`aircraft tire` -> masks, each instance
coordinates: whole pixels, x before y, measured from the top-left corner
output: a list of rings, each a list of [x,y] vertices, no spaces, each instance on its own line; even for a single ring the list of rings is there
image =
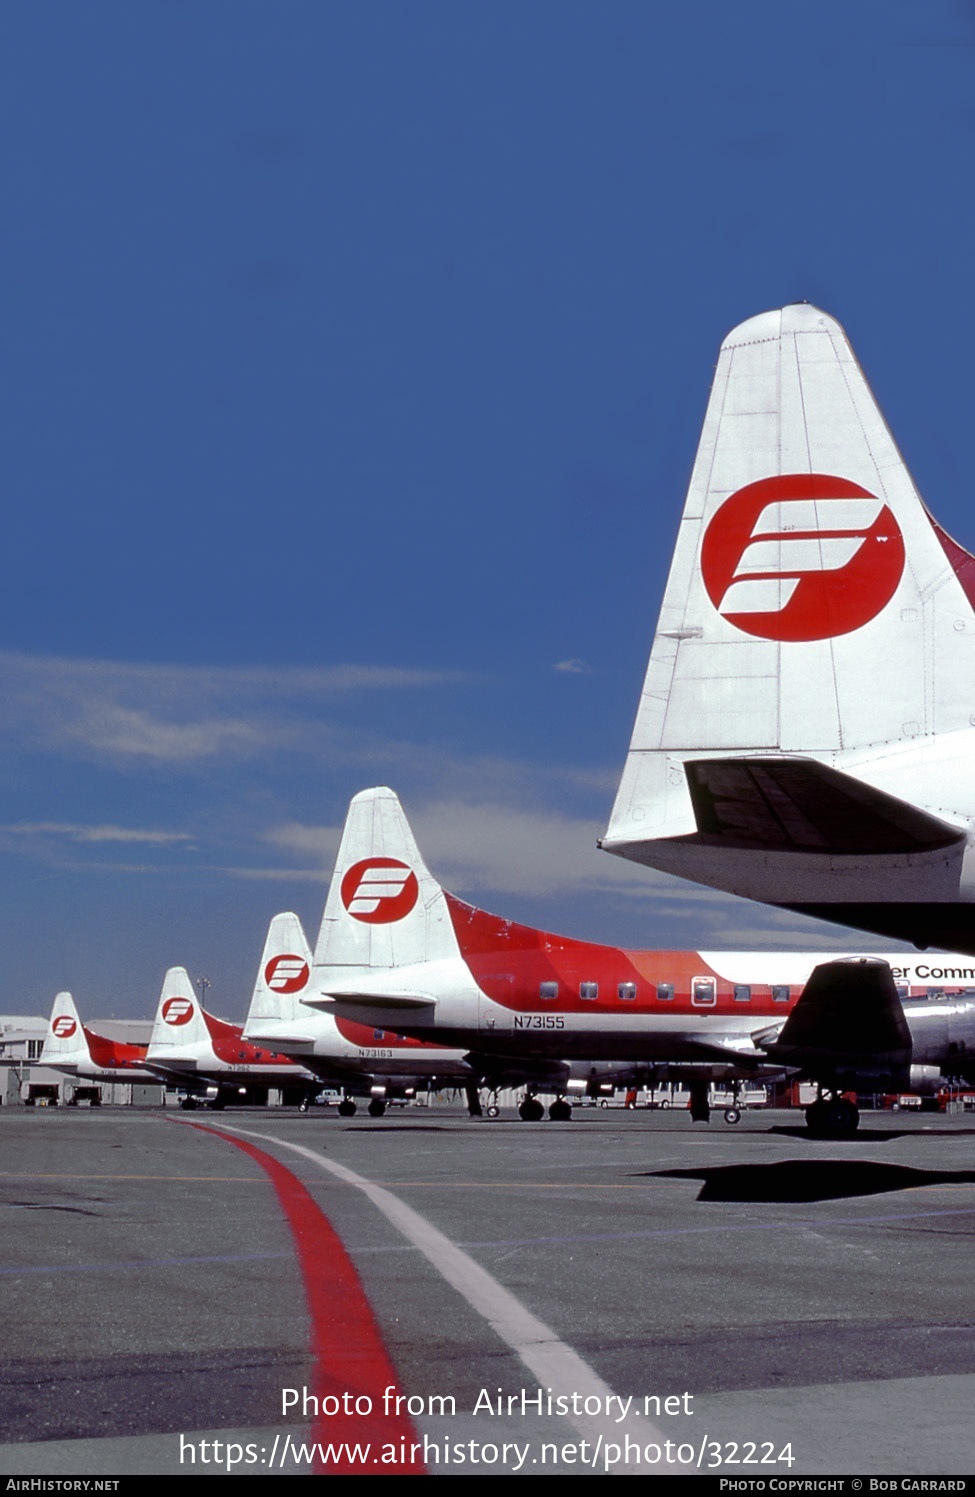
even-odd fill
[[[741,1119],[741,1111],[736,1107],[729,1107],[724,1112],[724,1119],[727,1125],[735,1125],[739,1123]]]
[[[351,1117],[355,1115],[357,1110],[355,1101],[350,1098],[345,1098],[338,1104],[337,1109],[340,1116],[347,1117]]]
[[[500,1114],[500,1109],[496,1104],[492,1104],[487,1107],[486,1112],[487,1117],[491,1119],[497,1118]]]
[[[563,1099],[557,1099],[549,1105],[549,1118],[554,1121],[569,1121],[572,1117],[572,1109],[570,1104]]]
[[[522,1120],[528,1122],[538,1122],[544,1117],[544,1106],[534,1097],[528,1097],[523,1100],[519,1106],[519,1115]]]
[[[810,1134],[816,1137],[831,1138],[852,1137],[859,1125],[860,1115],[856,1106],[842,1098],[836,1098],[831,1100],[820,1099],[810,1105],[806,1110],[806,1121]]]
[[[857,1131],[860,1119],[859,1110],[855,1105],[841,1098],[836,1100],[831,1106],[830,1113],[830,1123],[834,1136],[846,1137],[851,1136]]]
[[[386,1113],[387,1104],[385,1098],[375,1097],[371,1099],[367,1109],[370,1117],[377,1118],[381,1117]]]

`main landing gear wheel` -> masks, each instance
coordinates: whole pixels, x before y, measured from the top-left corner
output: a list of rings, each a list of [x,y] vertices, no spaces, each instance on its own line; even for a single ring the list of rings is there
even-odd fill
[[[357,1109],[355,1101],[352,1098],[346,1097],[338,1104],[337,1110],[340,1116],[347,1117],[355,1116]]]
[[[735,1107],[729,1107],[724,1112],[724,1121],[730,1125],[735,1125],[739,1123],[741,1119],[741,1112],[739,1108]]]
[[[572,1117],[572,1109],[570,1104],[562,1098],[558,1098],[551,1103],[549,1107],[549,1118],[554,1121],[569,1121]]]
[[[535,1097],[526,1097],[520,1104],[518,1109],[520,1118],[524,1121],[538,1122],[544,1117],[544,1108],[541,1102]]]
[[[820,1098],[806,1109],[806,1124],[812,1136],[836,1138],[851,1137],[859,1126],[860,1116],[858,1108],[844,1098]]]
[[[374,1097],[370,1100],[367,1111],[370,1117],[377,1118],[382,1116],[386,1113],[387,1104],[385,1099],[380,1097]]]

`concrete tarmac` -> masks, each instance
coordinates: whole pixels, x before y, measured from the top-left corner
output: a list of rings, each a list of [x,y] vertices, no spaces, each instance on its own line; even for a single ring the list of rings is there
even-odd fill
[[[396,1109],[380,1120],[278,1110],[196,1113],[1,1109],[2,1471],[9,1475],[75,1476],[187,1471],[308,1474],[313,1441],[360,1442],[348,1469],[538,1475],[586,1468],[640,1476],[680,1468],[734,1477],[964,1475],[975,1469],[972,1251],[975,1126],[971,1117],[867,1114],[855,1142],[809,1141],[796,1113],[749,1112],[738,1126],[691,1124],[687,1114],[578,1108],[572,1123],[469,1120],[455,1108]],[[339,1287],[339,1247],[331,1248],[308,1213],[335,1229],[361,1280],[389,1361],[366,1356]],[[411,1417],[417,1451],[407,1454],[401,1426],[311,1404],[350,1389],[382,1416],[384,1388]],[[277,1176],[232,1138],[268,1156]],[[322,1273],[316,1299],[303,1274]]]

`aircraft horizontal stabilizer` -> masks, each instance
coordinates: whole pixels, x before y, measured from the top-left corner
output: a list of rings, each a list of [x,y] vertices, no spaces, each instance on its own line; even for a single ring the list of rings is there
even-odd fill
[[[765,1052],[772,1060],[818,1078],[828,1074],[838,1085],[854,1087],[868,1080],[906,1076],[912,1061],[912,1039],[889,964],[878,958],[831,961],[817,965],[777,1038],[765,1045]]]
[[[328,1009],[338,1004],[351,1007],[358,1005],[372,1007],[380,1005],[395,1009],[412,1010],[432,1007],[436,1001],[432,996],[412,993],[374,992],[358,989],[344,991],[337,988],[330,988],[328,992],[321,992],[318,996],[306,998],[301,1001],[309,1007]]]
[[[684,766],[700,839],[742,847],[786,849],[864,855],[931,851],[964,842],[964,831],[885,792],[809,758],[751,756],[738,758],[688,760]]]

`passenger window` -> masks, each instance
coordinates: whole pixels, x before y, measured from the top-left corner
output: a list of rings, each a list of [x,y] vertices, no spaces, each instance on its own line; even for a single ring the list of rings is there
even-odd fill
[[[673,984],[665,983],[658,983],[656,986],[656,994],[658,1001],[671,1001],[674,996],[674,988]]]
[[[733,990],[734,1001],[739,1002],[750,1002],[751,998],[751,985],[735,984]]]
[[[622,1001],[631,1001],[635,1000],[636,994],[636,984],[628,982],[619,984],[617,990],[618,998]]]
[[[385,1033],[385,1031],[381,1029],[374,1029],[373,1033],[376,1040],[383,1040]]]
[[[598,984],[594,982],[584,982],[580,984],[579,991],[580,1000],[593,1001],[598,998]]]
[[[777,1003],[784,1003],[789,1001],[791,997],[791,990],[789,986],[773,985],[771,991],[773,1001]]]
[[[539,994],[540,999],[545,1000],[553,1000],[558,998],[558,983],[549,981],[540,983]]]
[[[716,1002],[716,982],[714,978],[704,978],[694,978],[692,985],[692,1006],[714,1006]]]
[[[899,982],[894,985],[899,998],[902,1002],[909,999],[910,993],[908,983]]]

